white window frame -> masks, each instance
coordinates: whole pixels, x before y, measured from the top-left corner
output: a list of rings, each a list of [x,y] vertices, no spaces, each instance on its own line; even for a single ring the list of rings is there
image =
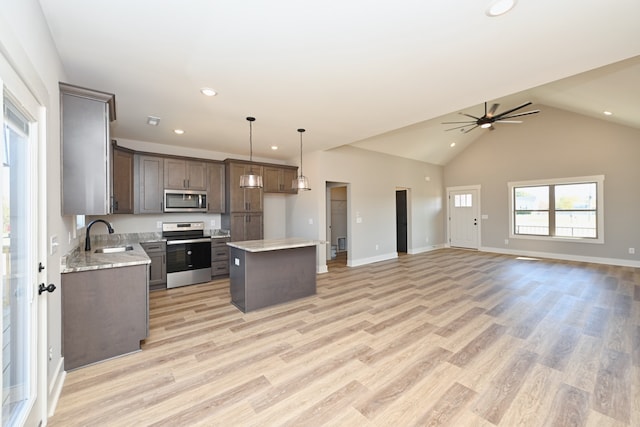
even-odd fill
[[[515,239],[539,240],[565,242],[600,244],[604,244],[604,183],[605,175],[562,178],[511,182],[508,182],[509,202],[509,239]],[[597,238],[569,237],[565,237],[515,234],[514,229],[514,214],[515,210],[514,187],[539,186],[566,184],[595,183],[597,187],[596,213],[597,217]]]

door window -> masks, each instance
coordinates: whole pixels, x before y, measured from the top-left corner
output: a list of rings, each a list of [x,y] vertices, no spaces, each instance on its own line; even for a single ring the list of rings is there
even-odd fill
[[[5,96],[3,104],[2,142],[1,146],[2,170],[0,180],[2,191],[0,202],[1,211],[2,251],[0,266],[2,273],[2,339],[3,349],[1,358],[3,387],[2,400],[2,425],[11,425],[24,419],[32,404],[35,393],[33,367],[35,348],[33,297],[33,284],[37,279],[31,267],[33,248],[32,206],[32,168],[29,144],[30,126],[29,122]]]

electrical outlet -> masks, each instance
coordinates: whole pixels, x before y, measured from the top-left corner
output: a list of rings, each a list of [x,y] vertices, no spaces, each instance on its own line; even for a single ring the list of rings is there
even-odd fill
[[[504,242],[505,245],[508,245],[509,244],[509,240],[507,239],[505,239]]]
[[[628,251],[629,254],[635,254],[635,248],[629,248]]]
[[[210,228],[213,229],[215,228],[216,224],[215,218],[214,220],[213,218],[210,222]]]
[[[379,245],[377,243],[375,246],[376,251],[377,250],[379,249]]]
[[[54,255],[57,251],[57,247],[59,246],[58,237],[57,235],[54,235],[50,237],[50,244],[49,251],[49,255]]]
[[[161,221],[157,221],[156,223],[156,227],[157,229],[161,229],[162,227],[162,223]]]

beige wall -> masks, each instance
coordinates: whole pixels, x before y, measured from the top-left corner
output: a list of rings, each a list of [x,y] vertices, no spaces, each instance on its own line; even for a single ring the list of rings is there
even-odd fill
[[[522,124],[498,124],[496,131],[473,130],[484,133],[479,139],[444,167],[444,184],[448,187],[480,184],[481,188],[482,213],[489,218],[482,221],[481,246],[491,250],[542,253],[576,259],[591,257],[605,261],[618,260],[624,264],[632,265],[640,259],[640,228],[637,224],[640,201],[638,186],[640,182],[640,130],[631,128],[541,105],[539,115],[526,118]],[[507,182],[581,176],[604,175],[604,222],[605,244],[593,244],[511,239],[506,246],[504,240],[509,238],[509,205]],[[628,247],[636,248],[635,256],[628,253]]]

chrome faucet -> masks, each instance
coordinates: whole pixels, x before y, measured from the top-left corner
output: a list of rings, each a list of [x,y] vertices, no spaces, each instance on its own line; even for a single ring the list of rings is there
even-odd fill
[[[107,226],[109,234],[113,234],[114,233],[114,229],[112,227],[110,223],[102,219],[97,219],[92,221],[88,224],[86,228],[85,247],[85,251],[87,251],[91,250],[90,233],[90,229],[94,223],[98,222],[102,222],[103,223]]]

